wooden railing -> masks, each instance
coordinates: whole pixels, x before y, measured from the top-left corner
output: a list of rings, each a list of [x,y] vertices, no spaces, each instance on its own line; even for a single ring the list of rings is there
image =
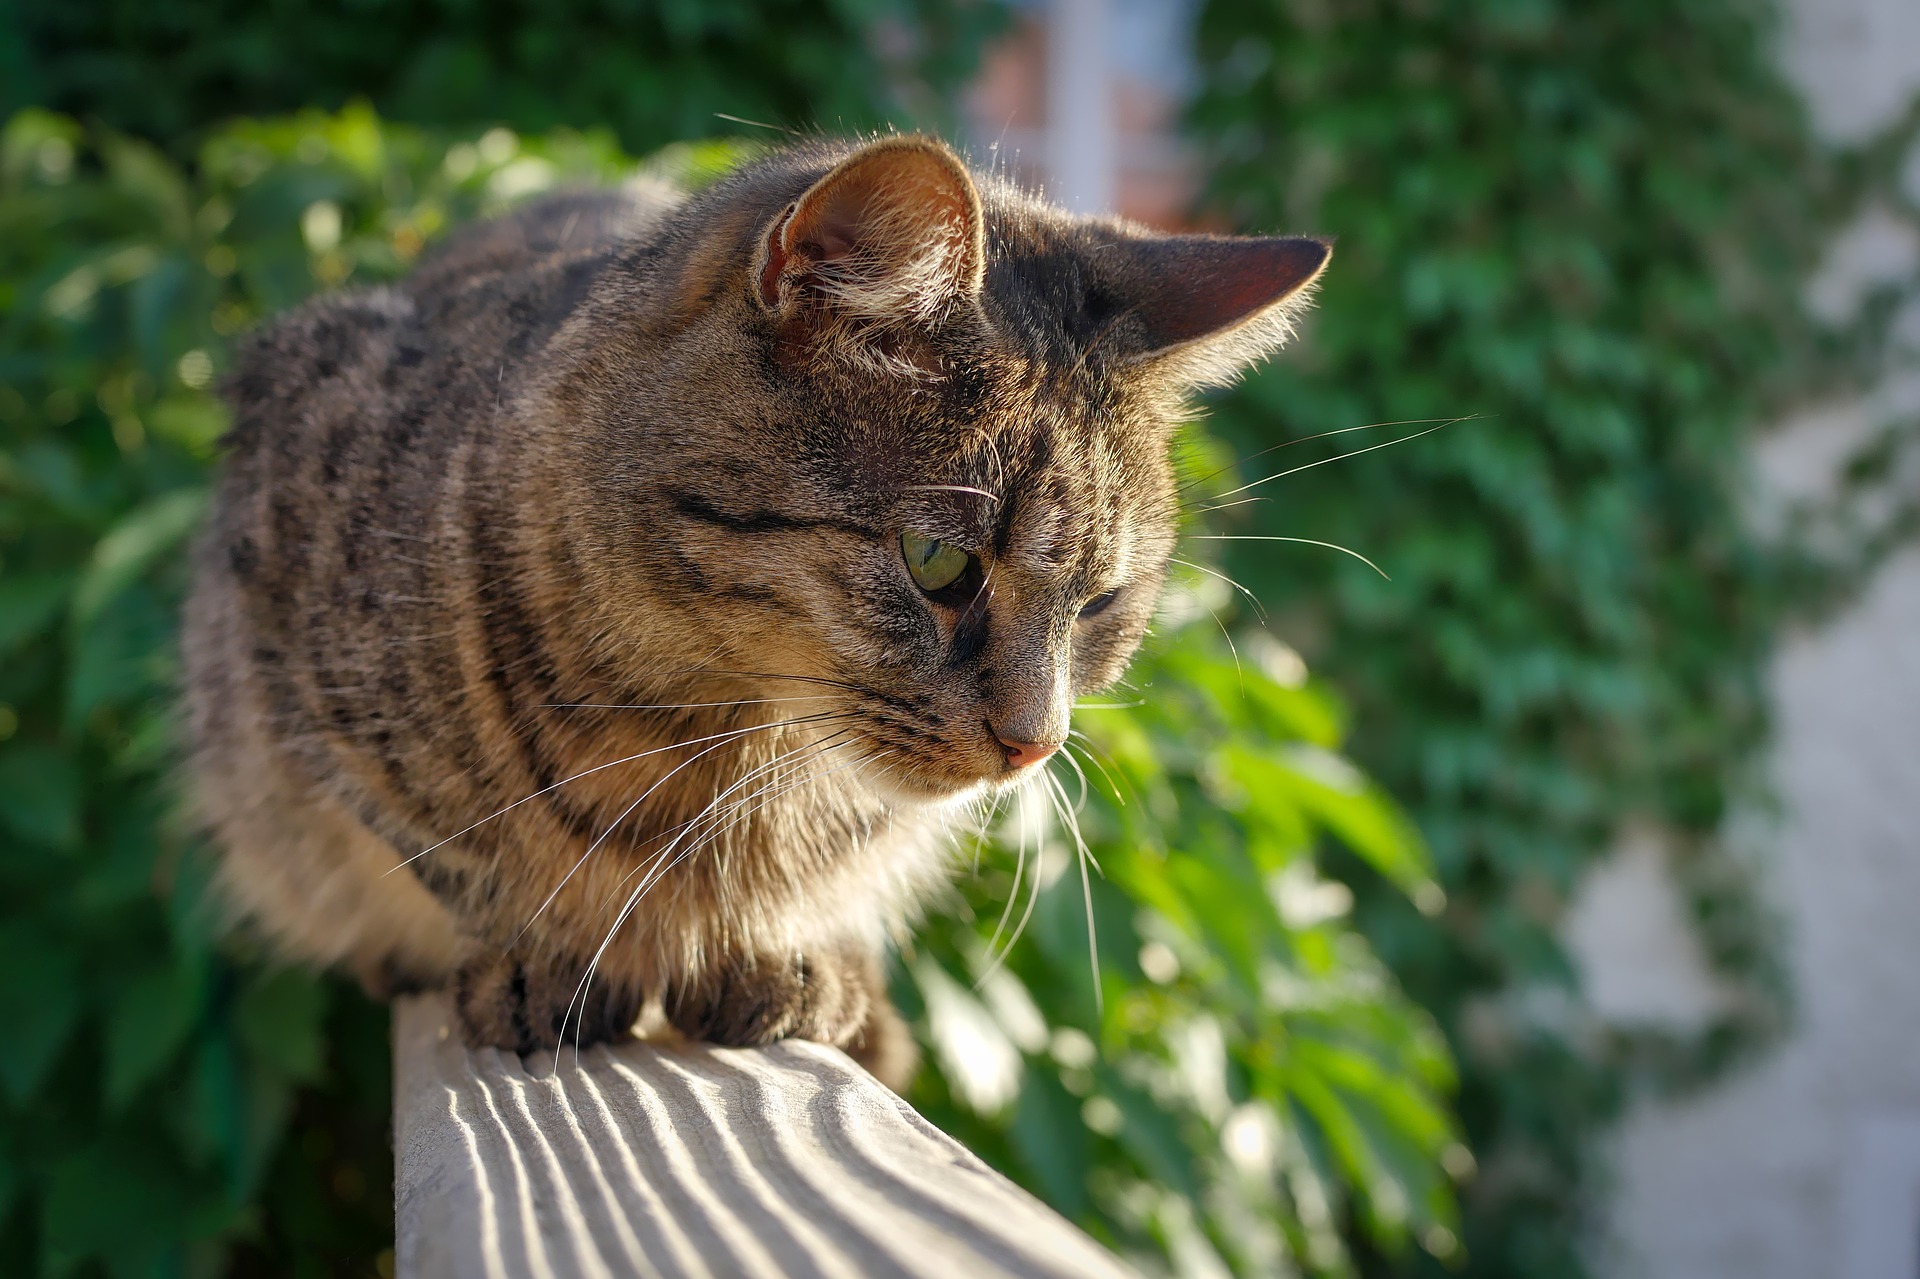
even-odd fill
[[[797,1040],[754,1051],[635,1043],[530,1057],[463,1048],[440,998],[405,1000],[395,1014],[396,1265],[401,1279],[563,1279],[636,1276],[766,1277],[911,1276],[969,1279],[974,1276],[1121,1277],[1129,1273],[1110,1253],[984,1164],[835,1050]]]

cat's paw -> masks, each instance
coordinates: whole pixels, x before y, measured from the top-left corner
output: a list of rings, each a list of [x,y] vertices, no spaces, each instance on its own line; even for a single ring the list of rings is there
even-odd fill
[[[447,982],[446,974],[395,953],[352,961],[345,966],[371,1001],[385,1003],[439,988]]]
[[[919,1065],[919,1049],[907,1024],[883,991],[874,996],[867,1021],[858,1035],[843,1047],[850,1056],[883,1084],[896,1093],[903,1094],[912,1081]]]
[[[841,1047],[890,1087],[899,1090],[910,1079],[918,1057],[905,1026],[886,994],[881,966],[875,957],[851,949],[723,961],[696,979],[676,985],[666,1000],[666,1014],[675,1027],[692,1038],[729,1046],[757,1046],[788,1038],[802,1038]]]
[[[480,956],[462,967],[454,983],[455,1005],[465,1040],[470,1047],[495,1047],[523,1055],[569,1043],[584,1047],[618,1040],[630,1034],[640,1010],[640,999],[614,988],[603,979],[583,985],[581,970],[530,961],[512,954]]]

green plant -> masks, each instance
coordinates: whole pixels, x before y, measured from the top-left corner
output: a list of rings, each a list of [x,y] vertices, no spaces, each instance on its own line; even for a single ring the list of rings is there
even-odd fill
[[[1067,762],[987,829],[996,837],[962,886],[964,908],[929,921],[908,953],[906,999],[934,1053],[916,1100],[928,1115],[1121,1251],[1183,1274],[1348,1274],[1351,1262],[1339,1227],[1357,1221],[1370,1245],[1400,1254],[1414,1241],[1440,1257],[1457,1251],[1452,1181],[1472,1164],[1444,1104],[1454,1073],[1433,1027],[1400,993],[1346,919],[1353,895],[1321,874],[1317,853],[1331,838],[1428,911],[1440,907],[1423,844],[1395,807],[1338,754],[1343,716],[1291,651],[1271,642],[1237,656],[1206,615],[1225,588],[1200,574],[1172,595],[1157,643],[1129,671],[1129,690],[1080,711],[1085,728]]]
[[[199,859],[170,812],[172,613],[223,414],[212,393],[231,336],[321,287],[393,277],[445,228],[556,183],[621,176],[632,166],[606,135],[440,137],[352,110],[232,125],[211,135],[188,171],[148,144],[33,110],[12,118],[0,143],[0,759],[0,948],[10,1043],[0,1060],[0,1245],[9,1273],[360,1273],[388,1240],[384,1015],[339,983],[277,969],[240,943],[220,943]],[[1350,1269],[1337,1224],[1356,1214],[1379,1249],[1453,1248],[1451,1178],[1467,1164],[1443,1105],[1452,1072],[1434,1027],[1398,991],[1343,917],[1350,897],[1313,870],[1320,846],[1334,839],[1431,910],[1437,903],[1422,843],[1390,803],[1337,756],[1341,716],[1277,645],[1234,656],[1204,618],[1222,587],[1196,572],[1137,674],[1150,695],[1086,712],[1091,790],[1083,808],[1077,778],[1050,819],[1029,806],[1018,826],[1019,882],[996,851],[960,891],[975,913],[940,919],[908,957],[902,991],[934,1048],[919,1102],[983,1153],[1120,1248],[1192,1269],[1211,1251],[1252,1274],[1285,1264],[1332,1275]],[[695,182],[735,161],[733,145],[673,148],[652,162]],[[1038,886],[1027,937],[990,973],[1004,902]],[[1077,826],[1105,871],[1084,881],[1100,945],[1098,995],[1069,832]],[[1196,436],[1187,459],[1202,489],[1222,461]]]
[[[1900,358],[1886,322],[1896,295],[1877,298],[1859,324],[1828,327],[1808,310],[1806,284],[1846,214],[1869,194],[1916,220],[1892,180],[1915,140],[1915,120],[1855,157],[1821,147],[1775,63],[1770,9],[1744,1],[1452,5],[1207,2],[1199,26],[1204,85],[1190,121],[1210,160],[1210,204],[1240,226],[1338,232],[1340,247],[1304,346],[1220,406],[1215,428],[1245,456],[1246,482],[1324,455],[1262,454],[1278,441],[1371,424],[1475,416],[1424,438],[1248,490],[1226,517],[1240,534],[1312,536],[1362,550],[1393,574],[1388,582],[1345,557],[1310,558],[1261,541],[1231,542],[1227,565],[1355,706],[1355,755],[1404,801],[1432,846],[1450,907],[1429,920],[1347,862],[1365,931],[1418,1000],[1438,1015],[1462,1064],[1461,1114],[1482,1172],[1462,1202],[1472,1273],[1538,1279],[1577,1275],[1597,1187],[1593,1147],[1630,1087],[1698,1083],[1776,1034],[1788,1002],[1773,937],[1750,875],[1721,838],[1727,815],[1765,803],[1758,764],[1768,725],[1764,669],[1785,618],[1836,596],[1914,525],[1912,503],[1867,528],[1852,519],[1859,487],[1885,482],[1916,435],[1899,423],[1863,458],[1839,503],[1771,538],[1749,518],[1749,443],[1795,405]],[[1555,929],[1583,873],[1633,821],[1662,830],[1706,953],[1734,998],[1699,1036],[1626,1034],[1591,1015]],[[1326,455],[1423,431],[1416,423],[1321,441]]]
[[[497,124],[536,133],[562,126],[610,128],[635,153],[718,131],[716,113],[798,128],[867,129],[905,111],[933,122],[1001,17],[1000,6],[929,0],[520,0],[391,0],[375,5],[322,0],[264,6],[239,0],[104,0],[78,5],[51,0],[19,0],[0,12],[0,119],[26,105],[46,107],[161,142],[186,157],[207,129],[231,117],[340,107],[363,98],[388,117],[420,124],[477,129]]]
[[[501,130],[453,147],[381,125],[365,110],[229,129],[208,142],[191,177],[146,143],[110,135],[93,138],[59,116],[22,112],[0,140],[0,649],[0,818],[8,841],[0,865],[0,1000],[12,1031],[0,1064],[0,1253],[61,1274],[90,1259],[126,1275],[190,1261],[203,1270],[236,1244],[264,1258],[266,1267],[365,1266],[387,1239],[385,1019],[347,989],[221,947],[200,864],[172,819],[174,607],[223,412],[211,395],[228,336],[328,283],[394,274],[441,228],[551,181],[624,173],[630,166],[608,139],[565,134],[526,143]],[[683,170],[731,160],[720,146],[677,152]]]

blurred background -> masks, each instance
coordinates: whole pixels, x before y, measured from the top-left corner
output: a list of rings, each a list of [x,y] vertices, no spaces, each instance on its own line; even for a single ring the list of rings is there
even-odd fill
[[[1209,409],[1179,442],[1192,514],[1163,619],[1125,686],[1077,718],[1087,737],[1054,778],[1059,805],[1016,804],[959,841],[972,872],[897,964],[897,992],[929,1051],[913,1100],[926,1114],[1149,1274],[1916,1279],[1920,1263],[1920,585],[1920,10],[1908,0],[1483,0],[766,0],[15,0],[0,15],[0,1269],[44,1275],[363,1275],[392,1273],[387,1016],[343,983],[281,968],[218,928],[203,858],[175,812],[174,612],[224,414],[213,394],[235,335],[316,291],[399,275],[453,225],[556,187],[656,169],[696,185],[791,131],[926,127],[1071,207],[1172,227],[1337,234],[1340,251],[1300,342]]]

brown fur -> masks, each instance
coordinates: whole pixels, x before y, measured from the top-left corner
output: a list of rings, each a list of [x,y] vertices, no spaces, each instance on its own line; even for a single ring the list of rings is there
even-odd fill
[[[237,421],[186,620],[197,795],[237,907],[299,958],[347,966],[376,992],[451,985],[469,1041],[525,1050],[621,1035],[649,999],[686,1033],[736,1044],[800,1035],[846,1046],[896,1085],[911,1071],[911,1046],[885,995],[878,956],[947,869],[933,836],[955,801],[1024,779],[1001,741],[1058,742],[1074,698],[1116,679],[1151,617],[1177,514],[1166,443],[1186,393],[1273,346],[1327,251],[1314,241],[1159,237],[1120,223],[1076,220],[968,171],[938,142],[898,137],[871,143],[818,143],[775,154],[695,197],[659,186],[559,197],[465,232],[400,286],[316,300],[254,339],[229,387]],[[906,528],[974,552],[979,572],[944,593],[918,590],[899,549]]]

